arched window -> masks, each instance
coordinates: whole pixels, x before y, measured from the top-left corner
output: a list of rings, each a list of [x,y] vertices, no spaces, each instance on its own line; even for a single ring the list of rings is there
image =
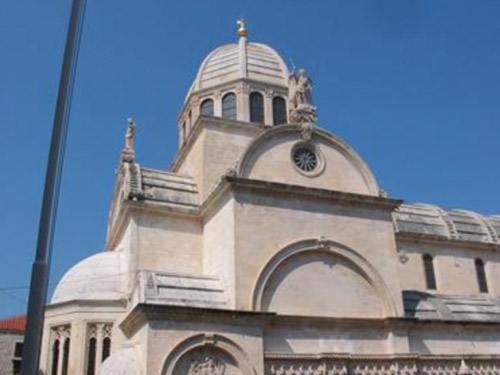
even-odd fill
[[[286,102],[282,97],[277,96],[273,98],[273,125],[278,125],[285,124],[287,123],[287,119]]]
[[[89,323],[87,327],[87,342],[86,375],[95,375],[99,373],[102,362],[110,356],[112,341],[112,331],[113,323]]]
[[[206,99],[201,103],[200,110],[201,115],[209,116],[213,116],[214,114],[214,103],[212,99]]]
[[[71,329],[71,325],[63,325],[61,326],[55,326],[50,329],[51,340],[50,347],[50,368],[49,375],[67,375],[68,371],[70,343]]]
[[[108,358],[110,354],[111,344],[111,339],[110,337],[106,337],[103,341],[102,358],[103,361],[107,359]]]
[[[59,346],[60,342],[57,338],[53,343],[52,348],[52,362],[51,375],[57,375],[58,371],[59,355]]]
[[[257,92],[252,92],[250,95],[250,121],[255,123],[259,123],[263,124],[264,122],[264,103],[262,94],[261,94]]]
[[[423,255],[423,260],[427,289],[434,290],[437,288],[436,285],[435,271],[434,270],[433,259],[431,255],[427,254]]]
[[[222,102],[222,117],[229,119],[236,120],[237,106],[236,99],[236,95],[233,93],[228,93],[223,97]]]
[[[70,344],[70,340],[71,339],[67,338],[64,343],[63,361],[62,368],[62,375],[67,375],[68,373],[68,366],[69,356]]]
[[[97,342],[96,338],[92,337],[89,341],[88,346],[87,367],[87,375],[95,375],[96,359],[96,342]]]
[[[477,278],[478,282],[479,290],[482,293],[488,293],[488,289],[485,271],[484,264],[484,263],[481,259],[477,258],[475,260],[475,265]]]

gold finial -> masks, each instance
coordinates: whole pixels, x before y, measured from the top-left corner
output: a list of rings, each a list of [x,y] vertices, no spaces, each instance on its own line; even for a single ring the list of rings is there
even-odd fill
[[[238,30],[238,35],[241,37],[246,37],[248,34],[246,27],[246,26],[245,22],[243,18],[237,20],[237,24],[240,26]]]

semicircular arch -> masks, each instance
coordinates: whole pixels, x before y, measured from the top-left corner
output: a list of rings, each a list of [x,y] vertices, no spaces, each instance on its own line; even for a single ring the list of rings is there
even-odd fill
[[[319,144],[324,145],[324,150],[329,149],[333,150],[345,160],[344,165],[350,165],[350,170],[356,170],[361,177],[359,180],[363,186],[354,192],[378,196],[379,192],[377,181],[368,166],[355,150],[340,138],[318,127],[314,127],[309,140],[303,134],[304,129],[300,126],[296,125],[282,125],[271,128],[254,139],[247,148],[240,160],[237,173],[239,177],[248,178],[252,178],[257,164],[270,149],[277,148],[282,142],[288,142],[310,144]],[[273,171],[280,170],[280,168],[271,168],[274,161],[270,161],[268,170]],[[337,190],[335,183],[327,188]],[[353,176],[348,170],[346,177]],[[289,157],[281,155],[279,159],[284,159]],[[332,170],[332,175],[340,172]],[[314,180],[309,180],[312,185],[314,185]],[[325,187],[324,184],[318,187]],[[345,191],[347,189],[337,189]],[[330,162],[326,159],[326,163]]]
[[[214,371],[213,375],[231,375],[232,372],[216,371],[220,366],[231,367],[239,370],[235,373],[233,370],[232,374],[251,375],[255,375],[256,372],[242,348],[231,340],[223,336],[215,334],[199,334],[190,337],[182,341],[170,352],[165,360],[162,368],[161,375],[177,375],[182,372],[178,369],[189,364],[191,367],[197,360],[199,365],[203,366],[205,362],[211,361],[209,367]],[[196,375],[196,372],[190,375]]]
[[[277,274],[281,267],[289,261],[300,256],[318,252],[323,253],[341,260],[347,264],[372,287],[380,301],[383,309],[383,313],[385,317],[391,317],[396,316],[396,309],[388,288],[384,281],[372,264],[356,251],[340,243],[322,238],[323,239],[309,239],[295,242],[285,247],[271,258],[262,269],[255,284],[252,299],[252,305],[254,310],[261,311],[265,308],[264,301],[267,286],[269,285],[272,278]]]

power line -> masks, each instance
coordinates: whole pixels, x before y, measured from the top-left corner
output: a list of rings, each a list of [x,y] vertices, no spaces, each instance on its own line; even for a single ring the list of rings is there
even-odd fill
[[[62,285],[79,283],[91,280],[93,281],[96,280],[104,280],[109,278],[113,278],[123,276],[129,274],[127,273],[118,273],[120,274],[106,275],[94,277],[84,277],[77,279],[71,279],[71,281],[66,281],[52,282],[47,285],[53,286],[56,285]],[[0,287],[0,291],[23,290],[28,289],[30,288],[29,284],[24,286],[18,286]]]

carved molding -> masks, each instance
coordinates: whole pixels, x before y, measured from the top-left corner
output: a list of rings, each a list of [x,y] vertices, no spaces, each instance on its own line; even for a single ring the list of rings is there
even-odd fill
[[[405,357],[373,356],[367,358],[345,355],[338,355],[337,358],[331,358],[309,359],[305,358],[297,359],[287,358],[281,359],[275,358],[265,360],[265,375],[487,375],[500,373],[500,357],[464,356],[445,357],[437,356],[433,358],[429,356],[421,357],[417,355]]]
[[[90,339],[90,338],[94,338],[100,341],[101,340],[105,338],[111,338],[112,336],[112,330],[113,324],[111,323],[89,323],[87,327],[87,338]]]
[[[236,93],[239,94],[250,94],[251,88],[250,90],[250,85],[246,82],[239,82],[236,87]]]
[[[273,98],[275,93],[276,92],[272,89],[268,87],[266,87],[264,92],[266,97],[269,98]]]
[[[63,325],[50,328],[54,339],[63,339],[70,338],[71,334],[71,325],[67,324],[68,325]]]

